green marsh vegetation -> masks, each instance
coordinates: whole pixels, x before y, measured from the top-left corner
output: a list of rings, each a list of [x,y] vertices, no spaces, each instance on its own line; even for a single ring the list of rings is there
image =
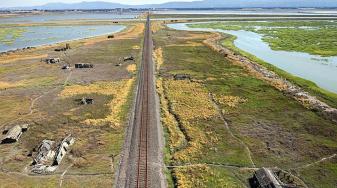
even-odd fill
[[[252,22],[246,21],[229,21],[227,22],[219,22],[200,24],[191,24],[190,27],[197,28],[208,28],[228,30],[245,30],[255,32],[263,35],[263,41],[267,42],[273,50],[279,50],[292,51],[305,52],[313,55],[330,56],[337,56],[337,23],[332,21],[280,21],[260,22],[256,21]]]
[[[240,49],[235,46],[234,43],[236,37],[225,33],[223,41],[222,40],[221,44],[226,47],[237,53],[247,57],[252,60],[262,65],[272,71],[292,82],[318,98],[333,107],[337,107],[337,94],[323,89],[317,86],[315,83],[293,75],[274,66],[260,59],[255,56]],[[281,27],[304,28],[318,28],[322,26],[322,24],[326,24],[326,27],[331,29],[335,26],[337,31],[337,23],[327,21],[323,22],[315,21],[306,21],[300,22],[300,21],[266,22],[239,22],[233,21],[231,22],[218,22],[203,24],[193,24],[189,25],[190,27],[201,28],[210,28],[228,30],[247,30],[256,32],[256,26],[268,28],[273,27],[276,31],[276,29]],[[331,36],[330,40],[337,40]],[[277,40],[275,39],[266,39],[269,40]],[[290,41],[294,44],[296,42]]]
[[[1,28],[0,31],[0,43],[7,44],[5,45],[10,45],[18,38],[22,37],[24,35],[22,34],[26,32],[26,29],[17,27],[13,27],[9,28]]]
[[[334,153],[337,149],[337,141],[335,135],[337,131],[335,124],[323,118],[314,112],[310,111],[294,100],[284,95],[273,87],[249,74],[246,70],[229,62],[217,53],[202,45],[202,41],[209,37],[205,33],[181,31],[161,30],[155,36],[156,47],[162,47],[164,63],[161,67],[159,74],[162,80],[164,91],[161,97],[171,105],[171,112],[177,116],[180,123],[180,128],[170,121],[165,121],[165,108],[162,112],[168,147],[166,163],[173,166],[178,165],[182,166],[170,168],[175,186],[185,187],[243,187],[247,185],[247,178],[251,176],[253,172],[244,169],[252,166],[251,159],[257,167],[276,166],[286,170],[302,166],[319,160]],[[313,167],[294,170],[292,173],[302,178],[309,187],[331,187],[336,184],[335,175],[335,166],[328,160],[324,165],[324,175],[319,172],[323,169]],[[208,92],[215,96],[215,100],[229,125],[229,130],[225,127],[217,112],[211,106],[212,102],[211,98],[207,98]],[[175,136],[180,134],[179,129],[185,136],[187,144],[174,151]],[[192,75],[193,82],[185,81],[174,81],[169,75],[184,73]],[[201,98],[204,103],[202,113],[198,110],[201,105],[197,103]],[[220,164],[219,167],[204,164]],[[249,147],[250,153],[245,149],[245,145]],[[225,41],[232,45],[231,40]],[[210,112],[200,118],[206,112]],[[232,137],[230,131],[236,138]],[[189,166],[185,164],[193,164]]]

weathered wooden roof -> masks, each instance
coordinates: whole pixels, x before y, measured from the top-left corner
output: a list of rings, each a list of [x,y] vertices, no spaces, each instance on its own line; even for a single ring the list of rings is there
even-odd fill
[[[21,125],[17,125],[8,130],[6,134],[2,139],[3,144],[4,143],[9,142],[14,142],[18,140],[22,134],[22,132],[26,131],[27,130],[29,125],[28,124],[25,124]]]
[[[259,170],[255,171],[255,176],[259,184],[262,188],[282,188],[282,187],[279,181],[278,181],[273,173],[273,172],[266,168],[260,168]]]
[[[55,158],[54,161],[54,165],[59,165],[61,162],[67,151],[69,147],[69,146],[73,144],[75,140],[71,135],[68,135],[67,137],[63,139],[58,148],[56,152]]]
[[[192,77],[188,74],[176,74],[175,76],[174,74],[174,79],[177,80],[191,79],[190,78]]]

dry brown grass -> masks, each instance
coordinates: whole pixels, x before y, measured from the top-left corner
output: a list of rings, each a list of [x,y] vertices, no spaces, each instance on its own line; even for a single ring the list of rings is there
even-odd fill
[[[154,21],[156,22],[152,22],[151,29],[153,33],[155,33],[159,31],[164,28],[162,21]]]
[[[134,25],[133,25],[128,28],[127,30],[114,34],[115,37],[112,39],[107,39],[107,37],[106,36],[102,36],[89,39],[85,40],[84,46],[85,45],[94,45],[94,44],[108,40],[128,39],[133,39],[138,37],[143,33],[144,29],[144,24],[139,23]]]
[[[126,104],[128,95],[131,91],[132,86],[134,82],[134,79],[129,79],[113,82],[100,82],[88,85],[89,86],[77,85],[69,86],[64,89],[60,94],[61,97],[68,97],[78,95],[95,93],[97,94],[108,95],[113,96],[113,98],[108,105],[111,111],[111,113],[107,117],[100,119],[88,119],[82,122],[87,125],[101,126],[102,125],[109,125],[113,128],[117,128],[121,126],[123,120],[121,116],[122,111],[122,107]]]
[[[133,73],[135,73],[137,69],[137,68],[136,64],[131,64],[127,66],[127,68],[128,72]]]
[[[163,51],[161,47],[159,49],[158,47],[155,51],[154,49],[153,56],[156,62],[156,69],[159,70],[161,66],[161,64],[162,66],[164,62],[163,55]]]
[[[22,53],[18,54],[13,54],[0,57],[0,64],[10,63],[16,61],[23,60],[40,59],[46,58],[49,56],[46,54],[42,55],[34,54],[25,54]]]
[[[190,138],[187,147],[173,154],[173,159],[176,161],[187,162],[199,155],[203,146],[210,142],[216,142],[217,138],[212,136],[212,140],[207,138],[210,132],[203,132],[197,125],[201,121],[213,118],[218,116],[217,112],[214,106],[210,100],[208,92],[202,84],[188,81],[168,80],[164,82],[164,86],[168,92],[167,91],[167,96],[172,103],[172,107],[174,111],[179,117],[180,122],[184,128],[186,133]]]
[[[139,37],[144,31],[145,27],[143,23],[139,23],[135,24],[132,28],[131,26],[127,31],[119,33],[118,32],[115,36],[115,39],[133,39]]]
[[[247,100],[237,96],[226,96],[220,95],[222,96],[214,95],[214,98],[218,104],[222,104],[221,105],[230,107],[234,108],[236,107],[241,103],[247,102]]]
[[[156,83],[157,91],[160,97],[161,111],[161,120],[163,124],[166,128],[169,134],[168,140],[170,149],[172,151],[176,150],[180,147],[182,146],[185,141],[185,137],[179,128],[178,122],[176,121],[175,117],[171,114],[169,110],[169,106],[168,102],[165,98],[165,96],[163,84],[163,80],[161,79],[157,79],[157,85]]]

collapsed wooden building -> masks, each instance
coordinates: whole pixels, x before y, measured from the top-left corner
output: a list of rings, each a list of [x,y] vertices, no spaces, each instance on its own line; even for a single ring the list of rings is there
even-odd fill
[[[4,135],[1,140],[1,144],[12,143],[17,142],[20,138],[23,132],[27,131],[29,126],[28,124],[24,124],[22,125],[17,125],[9,129],[5,129],[3,132]]]
[[[33,158],[32,167],[31,172],[39,174],[51,173],[55,171],[61,163],[69,148],[75,141],[75,139],[70,135],[69,135],[63,139],[59,144],[57,144],[53,141],[49,140],[43,140],[41,144],[39,146],[36,154]]]

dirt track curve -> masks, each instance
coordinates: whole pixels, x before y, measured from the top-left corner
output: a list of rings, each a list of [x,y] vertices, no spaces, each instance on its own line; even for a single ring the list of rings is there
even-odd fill
[[[122,156],[121,162],[116,181],[116,187],[147,188],[156,187],[165,187],[165,183],[164,176],[162,172],[163,167],[162,158],[162,136],[158,114],[158,101],[156,97],[154,81],[154,65],[152,59],[153,45],[151,27],[150,18],[148,15],[147,19],[144,36],[143,54],[141,68],[140,68],[137,92],[133,115],[130,121]]]

